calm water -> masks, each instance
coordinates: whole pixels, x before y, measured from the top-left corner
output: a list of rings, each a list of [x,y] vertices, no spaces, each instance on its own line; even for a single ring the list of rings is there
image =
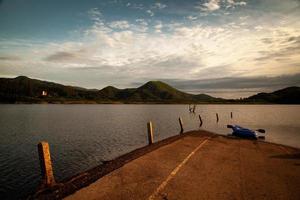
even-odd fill
[[[99,164],[104,160],[108,160],[147,144],[146,123],[151,120],[154,124],[155,140],[160,140],[179,133],[178,117],[182,116],[184,123],[185,130],[199,129],[199,120],[197,114],[201,114],[204,123],[202,128],[222,134],[227,134],[231,131],[226,128],[226,124],[237,124],[255,129],[262,128],[267,130],[266,140],[291,146],[300,147],[300,106],[293,105],[289,106],[275,105],[197,105],[196,115],[188,113],[188,105],[0,105],[0,199],[17,199],[33,191],[40,181],[40,172],[36,144],[44,139],[50,143],[55,176],[57,180],[61,180],[77,173],[88,169]],[[217,124],[215,112],[219,113],[220,120]],[[233,119],[229,119],[231,110],[233,114]]]

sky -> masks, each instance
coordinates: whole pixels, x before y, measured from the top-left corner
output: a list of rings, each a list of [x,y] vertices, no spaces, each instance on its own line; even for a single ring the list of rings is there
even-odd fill
[[[15,77],[21,75],[43,80],[47,80],[64,84],[97,89],[110,85],[120,88],[137,87],[151,80],[161,80],[183,91],[196,94],[203,93],[218,97],[233,98],[247,97],[258,92],[268,92],[290,86],[300,86],[300,0],[163,0],[159,1],[148,0],[0,0],[0,77]]]

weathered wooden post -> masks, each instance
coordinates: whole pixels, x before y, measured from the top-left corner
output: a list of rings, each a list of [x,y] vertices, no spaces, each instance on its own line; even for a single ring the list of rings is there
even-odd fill
[[[219,122],[219,116],[217,112],[216,115],[217,122]]]
[[[191,104],[189,104],[189,112],[191,113],[195,113],[196,107],[195,103],[192,108]]]
[[[202,119],[199,113],[200,126],[201,127],[203,123]]]
[[[231,111],[231,120],[233,117],[233,113]]]
[[[38,144],[38,149],[40,164],[42,175],[43,181],[46,187],[53,186],[55,183],[55,178],[54,178],[52,165],[50,153],[49,144],[46,142],[43,141]]]
[[[147,123],[148,137],[148,142],[150,146],[153,142],[153,129],[152,122],[151,121]]]
[[[181,130],[180,133],[183,133],[184,129],[183,128],[183,124],[182,119],[183,118],[179,117],[179,122]]]

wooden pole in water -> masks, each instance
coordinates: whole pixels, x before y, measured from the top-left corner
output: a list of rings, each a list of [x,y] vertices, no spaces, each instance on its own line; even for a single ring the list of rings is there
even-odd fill
[[[202,119],[199,113],[200,126],[201,127],[203,123]]]
[[[217,122],[219,122],[219,117],[217,112],[216,115]]]
[[[148,142],[150,146],[153,142],[153,129],[152,122],[151,121],[147,123],[148,137]]]
[[[180,133],[183,133],[184,129],[183,128],[183,124],[182,119],[183,118],[179,117],[179,122],[181,130]]]
[[[233,117],[233,113],[231,111],[231,120]]]
[[[50,153],[49,144],[46,142],[40,142],[38,145],[38,149],[40,164],[42,175],[42,179],[46,187],[53,186],[55,183],[55,178],[54,178],[52,165]]]

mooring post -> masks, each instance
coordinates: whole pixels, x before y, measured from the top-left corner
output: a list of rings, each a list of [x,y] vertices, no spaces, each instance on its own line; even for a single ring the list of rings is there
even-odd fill
[[[153,128],[152,123],[150,120],[147,124],[148,136],[148,141],[149,145],[153,143]]]
[[[203,123],[202,119],[199,113],[200,126],[201,127]]]
[[[179,122],[181,130],[180,133],[183,133],[184,129],[183,128],[183,124],[182,119],[183,118],[179,117]]]
[[[216,115],[217,122],[219,122],[219,116],[217,112]]]
[[[49,145],[48,143],[43,141],[38,144],[38,149],[40,164],[42,175],[43,181],[46,187],[53,186],[55,183],[55,178],[54,178],[52,165],[50,153]]]
[[[231,120],[233,117],[233,113],[231,111]]]

